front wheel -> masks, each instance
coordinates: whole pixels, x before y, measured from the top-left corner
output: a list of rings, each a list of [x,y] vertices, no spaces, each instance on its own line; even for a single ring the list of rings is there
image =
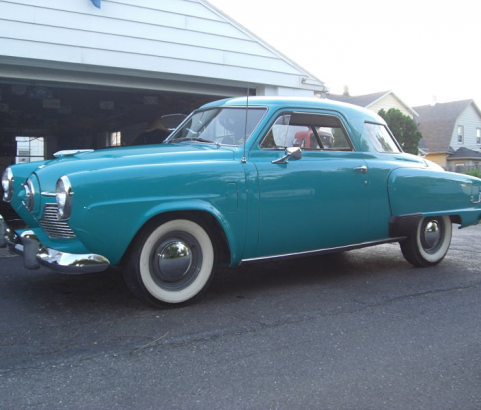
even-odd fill
[[[418,225],[416,232],[411,235],[404,241],[400,243],[401,248],[403,255],[407,261],[416,266],[423,267],[433,266],[441,262],[447,253],[450,245],[452,234],[452,225],[449,216],[441,216],[437,217],[429,217],[421,219]]]
[[[155,306],[172,306],[184,304],[192,301],[200,295],[207,287],[211,280],[214,267],[214,250],[211,239],[205,229],[191,220],[177,219],[168,221],[158,226],[154,226],[140,234],[134,241],[123,270],[124,279],[128,287],[138,298]]]

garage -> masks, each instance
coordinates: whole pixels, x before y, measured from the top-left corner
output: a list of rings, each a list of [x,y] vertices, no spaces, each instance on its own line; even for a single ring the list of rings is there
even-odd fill
[[[139,134],[151,130],[158,125],[157,119],[163,114],[180,113],[187,114],[193,109],[205,103],[225,96],[186,94],[170,92],[159,92],[144,90],[121,89],[81,86],[68,86],[45,82],[25,82],[5,82],[0,85],[0,94],[2,98],[0,105],[0,137],[2,165],[51,158],[54,152],[65,149],[91,148],[95,149],[119,145],[128,145],[134,142]]]
[[[131,144],[142,132],[156,129],[160,115],[174,113],[187,113],[207,102],[226,97],[245,95],[292,95],[311,96],[325,92],[324,84],[204,0],[74,0],[67,2],[60,0],[0,0],[0,14],[3,18],[0,39],[0,170],[14,163],[52,158],[56,151],[66,149],[97,149],[110,146]]]

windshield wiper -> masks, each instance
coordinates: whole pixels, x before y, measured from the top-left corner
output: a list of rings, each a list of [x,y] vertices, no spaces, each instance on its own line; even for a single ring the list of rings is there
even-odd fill
[[[198,137],[182,137],[184,138],[176,139],[169,142],[173,143],[184,142],[186,141],[197,142],[209,143],[219,145],[217,142],[213,141]]]

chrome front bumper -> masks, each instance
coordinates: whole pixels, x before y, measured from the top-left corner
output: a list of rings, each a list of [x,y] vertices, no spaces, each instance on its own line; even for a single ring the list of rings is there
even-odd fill
[[[3,217],[0,214],[0,248],[8,247],[10,252],[24,256],[24,264],[27,269],[38,269],[42,265],[62,273],[69,274],[78,274],[100,272],[106,270],[110,265],[109,260],[101,255],[93,254],[70,254],[46,247],[42,245],[33,231],[29,230],[25,230],[19,235],[12,229],[7,224]]]

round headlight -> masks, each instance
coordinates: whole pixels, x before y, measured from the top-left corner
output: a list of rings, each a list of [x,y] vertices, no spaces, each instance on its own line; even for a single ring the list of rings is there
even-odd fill
[[[67,176],[63,176],[57,181],[56,186],[56,200],[58,207],[58,220],[66,220],[70,217],[72,201],[72,196],[73,194],[71,185],[69,180]]]
[[[25,192],[25,201],[23,202],[28,211],[31,212],[33,211],[35,204],[35,190],[34,186],[33,181],[29,178],[25,184],[24,186]]]
[[[11,201],[13,196],[14,180],[13,173],[12,174],[11,168],[7,168],[4,172],[2,178],[2,187],[4,192],[2,197],[4,202],[9,202]]]

